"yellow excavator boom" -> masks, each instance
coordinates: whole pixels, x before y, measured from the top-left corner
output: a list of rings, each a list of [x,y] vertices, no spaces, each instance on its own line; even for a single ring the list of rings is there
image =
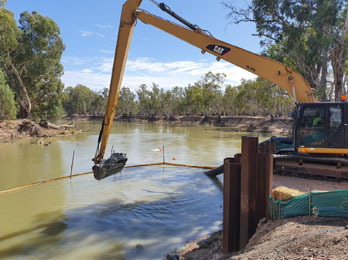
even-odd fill
[[[170,34],[202,50],[202,53],[208,52],[216,56],[218,60],[222,59],[274,83],[281,87],[294,97],[296,101],[303,103],[308,102],[317,102],[309,85],[300,74],[287,66],[278,62],[227,43],[216,39],[210,35],[198,29],[194,31],[183,27],[148,13],[142,10],[135,10],[135,14],[138,19],[147,24],[149,24]]]
[[[125,66],[128,54],[129,47],[135,23],[137,19],[147,24],[149,24],[170,34],[200,49],[203,54],[207,52],[217,57],[217,60],[223,59],[235,65],[274,83],[278,85],[294,97],[295,102],[307,103],[308,102],[318,102],[313,93],[311,88],[301,75],[287,66],[278,62],[219,40],[202,30],[193,26],[186,28],[169,21],[153,15],[145,11],[139,9],[142,0],[127,0],[123,6],[113,67],[107,106],[99,141],[101,141],[100,150],[98,143],[97,153],[93,160],[96,164],[103,158],[105,151],[113,120]],[[179,17],[178,21],[187,21]]]
[[[105,152],[113,121],[118,99],[127,58],[134,27],[136,22],[136,17],[134,16],[134,12],[141,4],[142,0],[128,0],[123,5],[119,28],[116,48],[109,91],[107,105],[102,127],[98,142],[98,145],[96,155],[93,160],[95,164],[99,162],[103,157]],[[101,144],[99,148],[99,146],[101,140]]]

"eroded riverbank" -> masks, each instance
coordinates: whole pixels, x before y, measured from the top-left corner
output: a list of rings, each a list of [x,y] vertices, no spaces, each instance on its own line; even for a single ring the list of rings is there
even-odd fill
[[[20,119],[18,120],[8,120],[0,121],[0,142],[7,142],[18,139],[30,137],[48,137],[59,136],[70,135],[74,134],[78,132],[74,127],[66,125],[60,126],[55,125],[51,124],[46,121],[41,121],[40,123],[36,123],[30,120],[26,119]]]
[[[131,115],[124,115],[115,117],[114,121],[119,122],[151,123],[164,124],[187,126],[196,125],[200,125],[204,126],[209,125],[222,128],[227,131],[236,132],[254,132],[263,133],[286,136],[290,135],[293,122],[293,119],[289,117],[279,117],[247,116],[153,116]],[[103,117],[99,116],[81,116],[76,120],[98,120],[102,121]]]
[[[251,132],[272,133],[278,135],[287,135],[291,129],[293,120],[288,117],[273,117],[251,116],[169,116],[155,116],[151,117],[137,116],[121,116],[116,118],[117,121],[136,122],[155,122],[164,123],[164,122],[180,124],[211,125],[218,127],[225,127],[231,131],[240,132]]]
[[[198,125],[204,126],[211,125],[217,127],[221,127],[221,130],[229,132],[253,132],[277,135],[278,136],[290,136],[293,120],[288,117],[272,117],[250,116],[167,116],[151,116],[129,115],[115,117],[115,122],[151,123],[187,126]],[[69,135],[79,133],[75,128],[66,128],[62,127],[58,129],[50,127],[43,127],[42,125],[26,119],[20,119],[18,120],[8,120],[0,121],[0,142],[7,142],[13,140],[29,137],[48,137]],[[99,116],[79,116],[73,120],[90,120],[94,121],[98,120],[102,121],[103,117]]]

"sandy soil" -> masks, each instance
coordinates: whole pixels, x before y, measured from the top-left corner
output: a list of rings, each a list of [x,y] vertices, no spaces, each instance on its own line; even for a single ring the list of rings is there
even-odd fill
[[[0,121],[0,142],[8,142],[16,139],[28,137],[47,137],[65,135],[74,134],[77,132],[74,128],[59,127],[59,129],[52,127],[50,123],[49,126],[43,127],[36,123],[32,121],[25,119],[19,120],[8,120]]]
[[[348,219],[321,218],[313,217],[299,217],[295,218],[285,219],[274,221],[270,221],[260,226],[254,236],[250,239],[249,243],[245,249],[234,254],[226,255],[222,254],[222,231],[218,232],[212,235],[208,238],[203,238],[188,244],[185,247],[179,254],[180,259],[195,259],[200,260],[207,259],[211,260],[222,259],[245,260],[258,259],[264,259],[275,260],[280,259],[295,260],[299,259],[314,260],[324,259],[341,260],[348,259]]]
[[[348,259],[348,215],[346,219],[309,217],[301,217],[285,219],[263,223],[258,226],[257,231],[250,240],[246,248],[242,251],[227,255],[222,254],[222,231],[206,236],[187,244],[178,255],[179,259],[195,259],[199,260],[208,259],[232,259],[237,260],[260,259],[290,259],[288,260],[307,259],[315,260],[324,259]],[[284,186],[297,189],[303,192],[308,192],[310,189],[318,191],[324,191],[342,189],[348,189],[348,182],[330,182],[292,177],[280,176],[275,175],[273,182],[273,187]]]

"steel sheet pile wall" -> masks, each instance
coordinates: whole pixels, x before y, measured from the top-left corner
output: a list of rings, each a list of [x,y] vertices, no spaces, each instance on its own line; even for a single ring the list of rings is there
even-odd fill
[[[264,218],[269,218],[269,197],[271,193],[273,169],[273,158],[272,154],[268,153],[271,149],[266,148],[262,151],[258,151],[258,138],[254,137],[248,137],[242,136],[242,153],[237,155],[233,158],[226,158],[224,161],[224,205],[223,228],[223,249],[225,253],[236,251],[244,248],[253,234],[255,233],[258,222]]]

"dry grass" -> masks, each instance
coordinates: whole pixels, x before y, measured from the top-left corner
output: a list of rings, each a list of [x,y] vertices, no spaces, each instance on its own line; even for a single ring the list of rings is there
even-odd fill
[[[279,186],[272,190],[272,197],[276,200],[278,200],[287,201],[296,197],[304,194],[304,193],[296,189],[286,188],[288,187],[283,186]]]

